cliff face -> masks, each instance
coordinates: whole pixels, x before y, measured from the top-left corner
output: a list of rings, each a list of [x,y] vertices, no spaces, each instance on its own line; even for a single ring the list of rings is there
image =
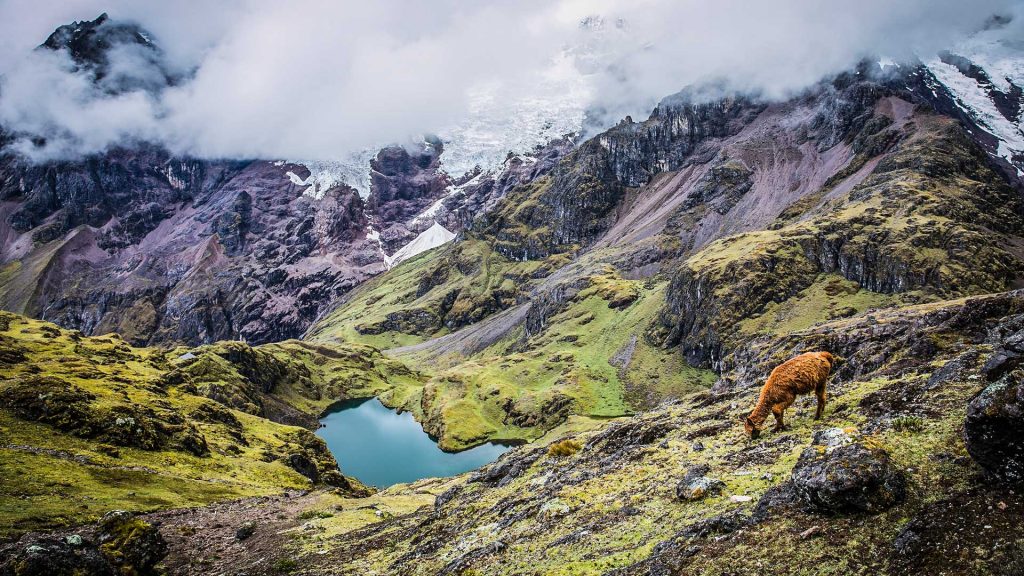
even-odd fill
[[[615,210],[625,198],[627,189],[645,185],[655,173],[678,169],[687,163],[711,140],[728,136],[736,132],[757,113],[761,106],[741,99],[727,99],[705,104],[691,102],[689,92],[665,100],[642,124],[628,119],[606,132],[581,144],[575,151],[563,158],[546,179],[535,179],[532,184],[513,193],[484,219],[482,230],[495,239],[497,249],[511,259],[536,259],[590,245],[615,222]]]
[[[501,173],[474,174],[455,182],[442,168],[443,143],[428,136],[421,145],[384,147],[365,168],[371,176],[367,198],[341,183],[322,188],[304,165],[256,160],[205,160],[175,156],[157,145],[135,143],[72,161],[31,161],[19,153],[21,145],[42,146],[47,142],[36,135],[8,133],[0,130],[0,308],[54,321],[89,334],[117,331],[133,343],[208,343],[224,339],[270,342],[297,337],[356,285],[386,269],[384,257],[394,254],[435,222],[459,232],[517,182],[548,170],[567,143],[527,157],[511,157]],[[133,23],[113,20],[105,16],[60,27],[37,49],[55,52],[98,90],[113,94],[142,91],[154,94],[187,78],[171,67],[148,33]],[[117,65],[121,57],[132,57],[132,67]]]
[[[351,189],[335,187],[318,200],[303,195],[305,188],[292,183],[287,174],[302,167],[260,162],[212,162],[175,158],[160,149],[119,150],[81,162],[29,165],[12,156],[4,159],[4,218],[0,234],[5,239],[3,308],[44,318],[91,333],[118,331],[135,343],[166,341],[199,342],[241,338],[261,343],[296,336],[331,302],[367,276],[382,269],[379,248],[365,238],[367,223],[362,199]]]

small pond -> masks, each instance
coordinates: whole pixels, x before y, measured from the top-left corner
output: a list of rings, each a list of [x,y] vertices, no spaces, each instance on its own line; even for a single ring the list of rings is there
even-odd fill
[[[344,474],[355,477],[365,484],[383,487],[430,477],[446,477],[475,469],[495,460],[511,446],[489,443],[456,453],[448,453],[441,450],[409,412],[399,413],[386,407],[377,398],[343,401],[321,419],[322,427],[316,432],[325,442],[339,463]]]

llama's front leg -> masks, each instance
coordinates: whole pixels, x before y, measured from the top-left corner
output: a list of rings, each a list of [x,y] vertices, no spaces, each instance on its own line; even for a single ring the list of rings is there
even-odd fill
[[[772,407],[772,413],[775,418],[776,422],[774,429],[775,433],[781,431],[785,429],[784,422],[784,414],[785,406],[781,404],[778,404]]]

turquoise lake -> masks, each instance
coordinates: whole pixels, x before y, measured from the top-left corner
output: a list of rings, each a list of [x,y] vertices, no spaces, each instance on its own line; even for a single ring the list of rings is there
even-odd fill
[[[408,412],[400,414],[386,407],[376,398],[349,401],[339,404],[321,419],[322,426],[316,434],[324,439],[344,474],[352,476],[369,485],[384,487],[430,477],[447,477],[475,469],[495,460],[511,446],[489,443],[456,453],[444,453]]]

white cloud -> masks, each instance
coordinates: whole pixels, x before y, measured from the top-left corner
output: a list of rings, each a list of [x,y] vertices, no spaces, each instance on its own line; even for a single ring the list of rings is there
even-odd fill
[[[0,6],[0,124],[48,137],[50,156],[96,151],[129,138],[158,141],[178,152],[214,157],[336,159],[355,151],[455,125],[473,111],[473,97],[486,88],[497,126],[523,115],[523,102],[543,107],[557,73],[582,99],[615,115],[644,116],[658,99],[692,83],[716,79],[733,88],[780,98],[873,53],[898,58],[937,52],[976,30],[991,13],[1018,10],[1014,0],[862,0],[858,2],[699,0],[512,0],[489,2],[382,0],[371,2],[316,0],[141,1],[91,0],[42,3],[30,0],[4,0]],[[66,59],[31,51],[59,24],[93,18],[105,10],[115,19],[134,19],[151,32],[176,69],[196,71],[193,79],[153,97],[141,91],[111,97],[70,72]],[[116,61],[122,74],[149,73],[127,56]],[[579,22],[589,15],[602,15],[604,26],[582,29]],[[556,65],[567,50],[577,66]]]

